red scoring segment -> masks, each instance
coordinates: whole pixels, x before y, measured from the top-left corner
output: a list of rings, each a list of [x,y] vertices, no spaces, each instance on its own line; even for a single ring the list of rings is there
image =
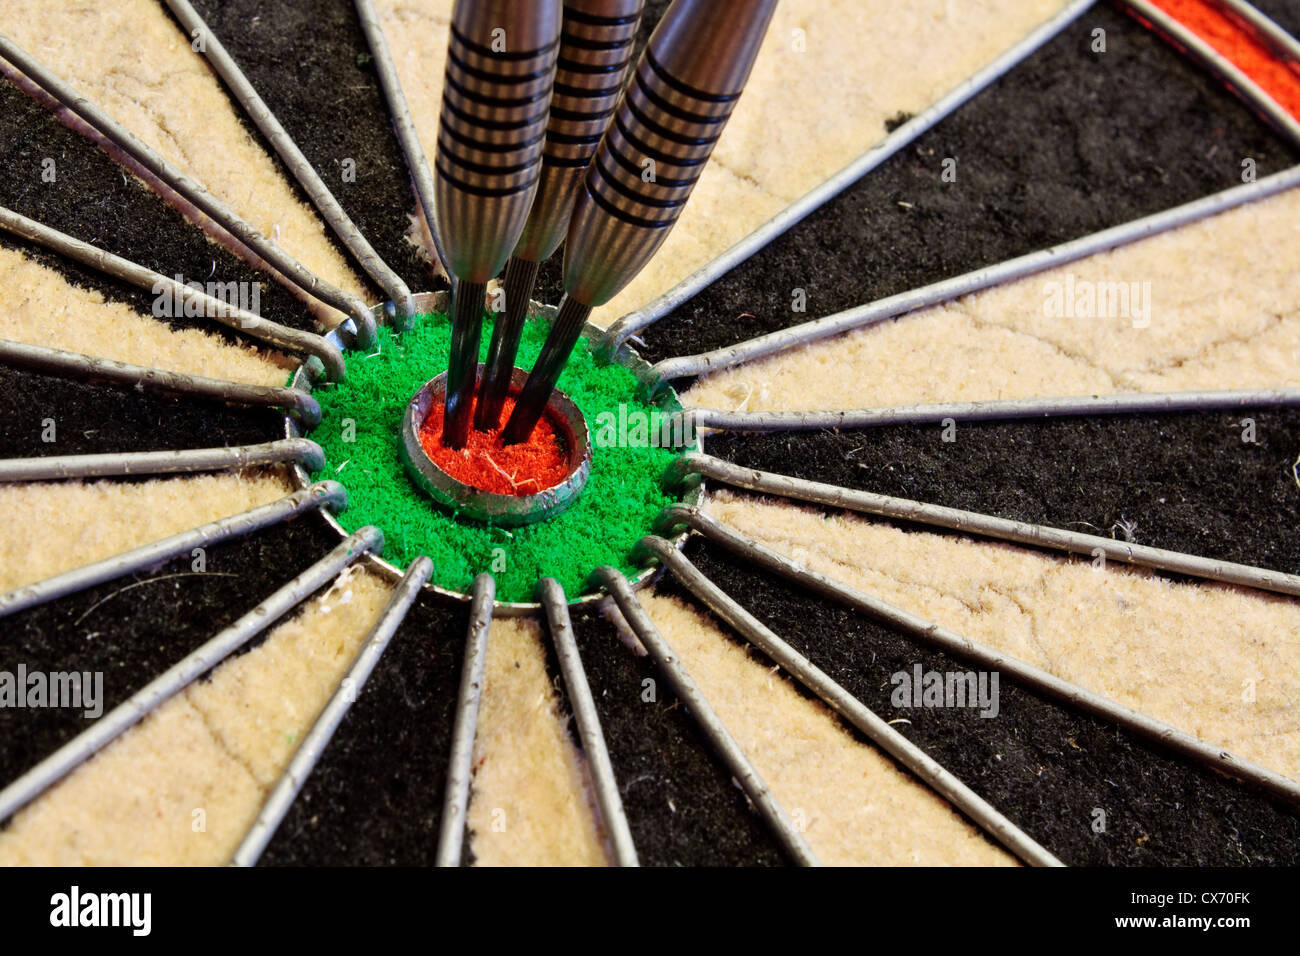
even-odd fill
[[[438,467],[457,480],[485,491],[522,497],[534,494],[563,482],[569,475],[568,453],[549,408],[538,422],[526,442],[505,446],[500,442],[501,428],[486,432],[471,429],[465,446],[458,450],[443,445],[444,404],[436,401],[420,428],[421,446]],[[502,421],[508,420],[517,396],[517,390],[505,399]]]
[[[1292,65],[1278,57],[1273,50],[1207,0],[1150,0],[1153,4],[1181,23],[1245,73],[1292,116],[1300,120],[1300,74]]]

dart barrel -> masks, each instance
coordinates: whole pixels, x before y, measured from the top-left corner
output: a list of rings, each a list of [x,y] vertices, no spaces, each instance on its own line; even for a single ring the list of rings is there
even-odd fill
[[[568,232],[565,259],[565,284],[568,295],[591,307],[602,305],[630,282],[662,244],[681,213],[742,92],[776,4],[776,0],[675,0],[654,32],[585,177]]]
[[[529,219],[514,254],[519,258],[539,263],[551,255],[564,239],[583,175],[617,107],[632,59],[633,43],[645,0],[566,0],[564,8],[560,48],[543,151],[540,183]]]
[[[436,158],[436,195],[449,271],[460,281],[481,285],[498,274],[520,237],[537,189],[559,42],[561,19],[561,0],[457,0],[453,12]]]

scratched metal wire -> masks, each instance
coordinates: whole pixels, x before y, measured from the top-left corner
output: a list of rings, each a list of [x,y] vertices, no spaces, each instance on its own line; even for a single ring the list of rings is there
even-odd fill
[[[87,565],[0,594],[0,619],[25,610],[190,553],[195,548],[208,547],[215,543],[242,537],[309,511],[328,507],[341,510],[347,503],[346,490],[336,482],[326,481],[287,495],[275,501],[129,550]]]
[[[807,411],[730,411],[722,409],[692,408],[684,411],[683,427],[712,428],[724,431],[754,432],[862,429],[895,425],[943,423],[947,419],[962,423],[1095,415],[1142,414],[1290,407],[1300,405],[1300,389],[1278,388],[1130,393],[887,406],[874,408]]]
[[[295,329],[270,321],[176,280],[0,206],[0,228],[120,280],[155,293],[164,289],[169,291],[175,303],[187,307],[186,313],[198,313],[240,333],[288,351],[313,356],[320,361],[327,379],[341,382],[345,376],[345,363],[340,349],[320,335]]]
[[[25,482],[190,473],[213,471],[241,470],[257,466],[293,462],[312,472],[320,470],[325,464],[324,452],[315,442],[301,438],[288,438],[261,444],[194,449],[0,459],[0,482]]]
[[[435,189],[432,175],[420,142],[417,130],[377,13],[371,0],[354,0],[354,5],[374,60],[376,69],[398,140],[406,161],[438,261],[436,265],[454,282],[454,278],[447,269],[447,256],[444,249],[439,223]]]
[[[349,670],[305,736],[233,855],[231,862],[239,866],[253,866],[261,856],[349,710],[364,687],[385,650],[433,571],[432,561],[424,555],[413,560],[357,653]]]
[[[1061,866],[1062,862],[930,756],[858,700],[811,661],[779,637],[721,589],[660,536],[643,537],[637,551],[663,563],[674,576],[709,609],[866,736],[1023,862],[1035,866]]]
[[[875,325],[908,313],[1101,253],[1279,193],[1300,184],[1300,165],[1278,173],[1216,194],[1065,243],[889,297],[708,352],[666,359],[653,365],[646,383],[651,387],[675,379],[706,374],[857,329]]]
[[[289,171],[303,188],[323,218],[370,277],[385,291],[400,316],[412,317],[415,313],[411,290],[383,259],[357,227],[309,161],[208,25],[187,0],[166,0],[167,5],[193,39],[202,38],[201,51],[233,96],[284,162]]]
[[[209,671],[309,597],[369,550],[383,548],[383,534],[376,528],[368,526],[360,529],[301,574],[277,590],[261,603],[95,722],[85,730],[0,791],[0,822],[5,820],[203,674]]]
[[[1071,708],[1087,713],[1125,728],[1142,739],[1265,791],[1295,808],[1300,808],[1300,782],[1238,757],[1228,751],[1129,708],[1117,702],[970,639],[813,570],[747,537],[696,509],[676,506],[667,509],[658,528],[669,531],[685,524],[749,562],[886,623],[911,638],[936,647],[956,657],[1008,675],[1024,685]]]
[[[548,626],[575,719],[584,754],[590,771],[597,802],[613,851],[615,862],[620,866],[638,866],[637,854],[593,696],[585,672],[570,620],[566,595],[560,584],[552,578],[544,577],[538,582],[537,593],[545,611]],[[665,542],[665,546],[671,549],[673,545]]]
[[[7,37],[0,34],[0,55],[40,87],[130,156],[148,171],[211,218],[214,222],[276,269],[284,277],[305,292],[348,316],[345,325],[356,339],[358,347],[370,347],[375,342],[375,325],[369,309],[355,296],[345,292],[313,273],[246,221],[227,204],[213,195],[201,184],[178,168]]]
[[[755,807],[772,833],[792,860],[802,866],[819,866],[817,857],[783,807],[772,793],[746,754],[723,723],[644,610],[625,577],[614,568],[603,566],[593,573],[591,583],[608,591],[623,617],[669,683],[711,745]]]
[[[687,454],[673,463],[668,476],[674,485],[694,474],[747,490],[900,520],[936,526],[969,534],[1089,556],[1103,556],[1107,560],[1300,597],[1300,576],[1087,534],[826,484],[743,467],[703,454]]]
[[[470,617],[454,721],[452,748],[448,769],[436,859],[436,866],[452,867],[461,866],[473,770],[473,751],[479,710],[483,689],[489,631],[492,619],[495,582],[490,574],[480,573],[474,580],[471,590]]]
[[[1159,7],[1147,0],[1121,0],[1121,4],[1170,38],[1193,58],[1224,80],[1231,89],[1250,107],[1264,118],[1295,146],[1300,146],[1300,122],[1276,101],[1246,73],[1221,54],[1192,30]],[[1258,27],[1263,15],[1257,15],[1259,19],[1251,18],[1249,22]],[[1240,12],[1247,4],[1235,4],[1236,11]],[[1293,51],[1296,45],[1293,39],[1288,45]]]
[[[97,381],[121,388],[176,395],[216,402],[284,408],[310,429],[320,424],[322,413],[318,401],[309,393],[293,387],[255,385],[208,378],[131,364],[43,346],[0,340],[0,363],[13,368],[82,381]]]

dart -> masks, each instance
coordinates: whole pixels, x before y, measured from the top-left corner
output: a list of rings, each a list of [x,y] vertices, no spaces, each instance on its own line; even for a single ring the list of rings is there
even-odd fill
[[[529,2],[525,0],[456,0],[452,18],[436,158],[436,195],[448,273],[453,277],[452,328],[445,397],[445,443],[452,448],[464,447],[470,428],[486,283],[499,273],[519,239],[536,193],[561,26],[561,1]]]
[[[632,57],[632,47],[645,0],[570,0],[565,4],[561,43],[542,160],[541,176],[534,204],[505,273],[506,310],[494,326],[487,363],[475,407],[475,429],[497,429],[508,388],[527,310],[541,262],[553,254],[564,238],[582,178],[615,109]]]
[[[662,245],[679,216],[744,88],[777,0],[754,0],[724,5],[701,0],[674,0],[650,39],[582,183],[567,234],[564,267],[565,296],[555,322],[502,434],[505,445],[526,440],[540,416],[592,309],[607,302],[630,282]]]

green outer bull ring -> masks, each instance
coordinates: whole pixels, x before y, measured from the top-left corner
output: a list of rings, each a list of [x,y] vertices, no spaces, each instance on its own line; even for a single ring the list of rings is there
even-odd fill
[[[620,346],[612,361],[632,371],[639,381],[648,381],[651,365],[625,344]],[[417,292],[413,297],[417,314],[446,313],[449,307],[449,292]],[[493,615],[504,617],[534,616],[544,611],[541,603],[496,601]],[[403,577],[403,571],[373,552],[368,552],[361,562],[393,585]],[[680,411],[681,406],[674,389],[665,385],[650,401],[665,413]],[[431,582],[423,586],[425,591],[468,605],[472,599],[470,594],[449,589]],[[645,587],[660,573],[661,565],[653,564],[626,579],[635,590]],[[705,486],[703,480],[690,483],[681,502],[688,506],[699,506],[705,498]],[[307,392],[312,392],[313,378],[306,364],[300,364],[289,385]],[[553,323],[557,313],[556,306],[543,305],[533,301],[525,318],[541,318]],[[294,462],[290,469],[291,479],[296,490],[309,487],[312,482],[309,474],[300,463]],[[398,321],[384,303],[370,307],[377,323],[399,327]],[[605,600],[606,594],[597,592],[570,601],[569,607],[593,606]],[[284,418],[285,436],[290,438],[307,437],[295,419],[287,414]],[[323,519],[344,539],[349,534],[328,509],[319,509]],[[596,343],[606,334],[604,329],[587,322],[582,337]],[[684,529],[666,540],[679,550],[684,544],[691,529]],[[341,349],[346,349],[343,336],[336,330],[323,335],[325,339]],[[703,437],[696,431],[693,442],[683,452],[703,452]]]

